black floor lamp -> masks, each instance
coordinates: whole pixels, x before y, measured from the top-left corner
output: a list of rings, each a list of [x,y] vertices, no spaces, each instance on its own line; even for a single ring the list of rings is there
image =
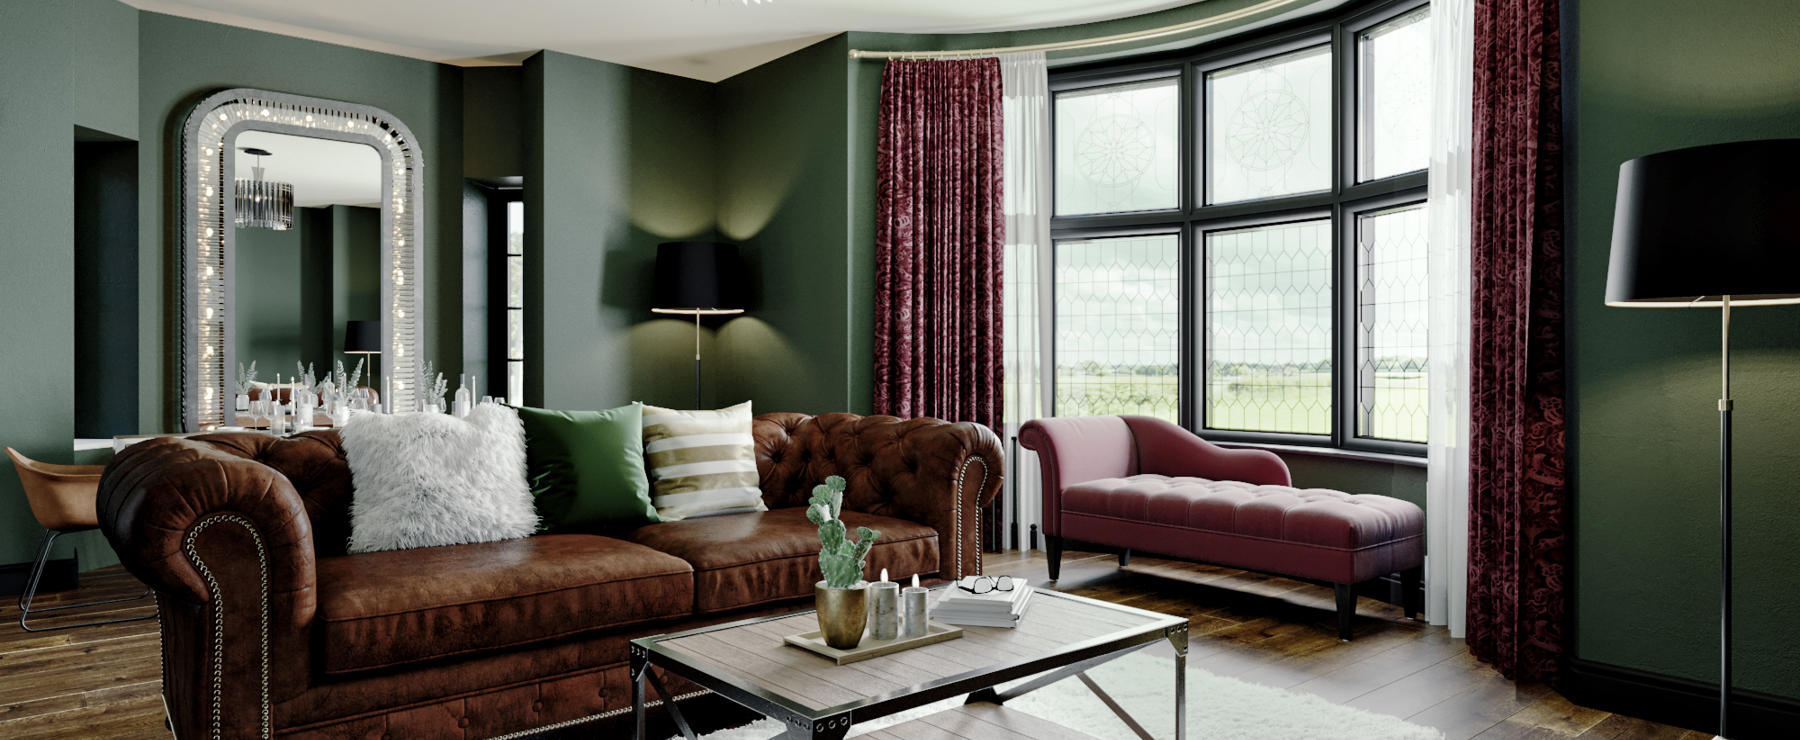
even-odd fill
[[[1730,392],[1730,316],[1733,307],[1800,303],[1800,138],[1709,145],[1654,154],[1625,162],[1620,171],[1606,298],[1609,307],[1721,308],[1720,487],[1721,564],[1719,737],[1727,737],[1731,666],[1731,474],[1732,402]]]
[[[734,244],[710,242],[684,241],[659,244],[656,260],[652,311],[661,314],[693,315],[695,327],[695,408],[701,408],[701,383],[700,322],[702,316],[739,314],[744,312],[743,284],[746,279]]]

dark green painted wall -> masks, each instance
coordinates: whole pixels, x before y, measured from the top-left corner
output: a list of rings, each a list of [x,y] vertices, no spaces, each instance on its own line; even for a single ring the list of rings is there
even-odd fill
[[[524,173],[525,149],[521,115],[524,104],[524,73],[522,67],[477,67],[462,69],[463,85],[462,101],[464,128],[462,145],[464,177],[478,179],[520,177]]]
[[[691,326],[651,318],[649,282],[657,242],[674,239],[710,238],[714,230],[712,85],[551,51],[528,58],[524,71],[524,131],[527,279],[526,402],[560,408],[609,408],[634,401],[685,406],[691,402]]]
[[[319,223],[315,209],[296,209],[293,228],[283,231],[260,229],[236,229],[234,249],[234,326],[235,358],[247,368],[254,362],[258,369],[258,381],[269,382],[294,374],[296,360],[318,359],[319,338],[302,332],[304,315],[328,308],[306,301],[301,269],[314,254],[302,254],[317,241],[314,231],[324,225],[329,235],[329,220]]]
[[[0,271],[0,311],[11,318],[0,323],[0,374],[12,389],[0,418],[0,444],[15,447],[29,457],[54,462],[69,462],[73,429],[73,275],[73,180],[75,108],[70,69],[71,21],[67,3],[0,3],[0,101],[6,101],[0,116],[0,172],[8,173],[5,197],[0,197],[0,223],[5,226],[7,269]],[[0,562],[19,562],[33,556],[40,532],[29,512],[17,479],[8,469],[0,478]],[[71,546],[59,546],[58,557],[67,557]]]
[[[235,234],[235,336],[237,361],[246,367],[256,361],[259,380],[273,383],[279,373],[284,379],[297,371],[296,361],[312,365],[320,377],[340,358],[352,366],[355,358],[341,354],[345,322],[379,317],[381,283],[379,209],[341,205],[316,208],[296,208],[293,228],[288,230],[238,229]]]
[[[1569,313],[1575,513],[1576,655],[1580,658],[1708,682],[1717,682],[1717,423],[1719,319],[1718,311],[1614,309],[1602,305],[1618,167],[1626,159],[1663,150],[1717,142],[1800,135],[1800,3],[1778,0],[1696,3],[1668,0],[1584,0],[1575,6],[1576,50],[1569,62],[1574,125],[1566,137],[1571,147]],[[1800,612],[1800,563],[1792,544],[1800,526],[1800,367],[1800,306],[1735,310],[1733,317],[1736,477],[1736,685],[1800,699],[1800,642],[1794,641],[1793,615]]]
[[[325,342],[325,353],[320,356],[348,360],[358,359],[341,354],[346,323],[353,320],[376,320],[380,319],[383,270],[381,260],[380,210],[375,208],[335,205],[330,208],[330,219],[331,321]],[[454,367],[454,350],[439,348],[432,353],[441,367]],[[460,314],[447,312],[443,306],[436,306],[431,315],[435,320],[453,323],[461,320]],[[460,239],[456,234],[445,238]]]
[[[719,404],[751,399],[757,410],[818,413],[846,410],[867,413],[870,405],[867,376],[870,355],[868,329],[857,322],[874,275],[857,271],[850,215],[847,40],[840,35],[719,83],[718,223],[722,237],[740,244],[755,288],[749,313],[724,323],[718,332],[715,395]]]
[[[12,173],[0,202],[0,220],[7,236],[7,268],[0,276],[0,311],[13,318],[0,327],[0,372],[14,389],[0,418],[0,443],[14,447],[31,457],[51,462],[71,462],[74,427],[75,345],[74,174],[77,139],[112,138],[128,140],[137,137],[135,82],[138,66],[135,42],[137,12],[109,0],[49,0],[31,3],[0,3],[0,172]],[[34,552],[40,531],[29,513],[15,475],[0,473],[0,563],[26,561]],[[52,557],[65,557],[80,549],[83,568],[117,562],[96,532],[61,539]]]
[[[73,243],[74,373],[74,433],[79,437],[92,438],[131,433],[137,429],[137,259],[138,154],[136,141],[79,140],[85,138],[111,139],[107,135],[79,128],[74,146]]]

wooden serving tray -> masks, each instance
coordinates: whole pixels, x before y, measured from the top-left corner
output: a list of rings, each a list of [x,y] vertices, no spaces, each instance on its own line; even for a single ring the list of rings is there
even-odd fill
[[[834,660],[837,665],[843,665],[886,655],[922,646],[963,637],[963,628],[929,621],[925,635],[912,638],[901,637],[891,640],[876,640],[866,634],[857,647],[850,650],[841,650],[831,647],[824,642],[821,631],[816,631],[786,636],[783,642]]]

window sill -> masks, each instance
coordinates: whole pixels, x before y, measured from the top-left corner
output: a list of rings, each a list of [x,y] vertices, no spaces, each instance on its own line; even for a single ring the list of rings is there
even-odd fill
[[[1294,454],[1375,463],[1379,463],[1424,469],[1428,466],[1427,457],[1419,456],[1315,446],[1208,440],[1221,447],[1243,449],[1260,449],[1281,454]]]

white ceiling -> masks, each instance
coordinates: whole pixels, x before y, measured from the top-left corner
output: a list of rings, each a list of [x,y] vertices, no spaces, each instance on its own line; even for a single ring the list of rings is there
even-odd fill
[[[1197,0],[761,0],[529,0],[305,0],[124,0],[142,9],[423,59],[472,66],[514,63],[542,48],[708,81],[721,80],[841,32],[962,33],[1053,27],[1125,17],[1188,4]]]
[[[334,205],[379,206],[381,199],[381,159],[373,147],[363,144],[258,131],[246,131],[237,136],[236,179],[250,179],[257,158],[242,152],[242,148],[260,148],[272,153],[261,158],[265,179],[293,184],[296,207],[316,207]]]

